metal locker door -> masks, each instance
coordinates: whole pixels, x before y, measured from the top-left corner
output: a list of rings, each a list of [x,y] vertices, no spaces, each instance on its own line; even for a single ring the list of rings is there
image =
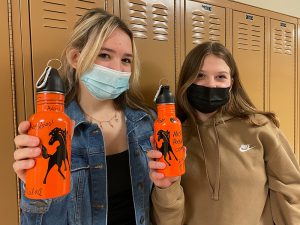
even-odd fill
[[[1,70],[0,79],[0,101],[1,105],[0,110],[0,120],[1,128],[0,143],[1,147],[0,154],[0,175],[1,183],[0,187],[1,199],[0,212],[1,224],[18,225],[18,214],[17,195],[16,176],[12,168],[13,158],[13,154],[15,147],[13,143],[14,135],[14,118],[13,97],[14,74],[12,69],[13,65],[13,56],[12,36],[11,6],[6,1],[1,3],[0,12],[0,19],[1,23],[0,30],[0,72]]]
[[[265,48],[264,45],[264,17],[253,15],[247,13],[235,11],[233,13],[233,37],[232,41],[233,51],[233,55],[236,61],[239,70],[242,83],[246,90],[249,96],[257,108],[264,110],[264,82],[265,78],[264,73],[265,73],[264,62],[265,64],[264,55]]]
[[[271,20],[271,37],[270,44],[271,42],[270,53],[270,109],[276,113],[281,123],[281,128],[288,139],[292,147],[295,147],[294,143],[295,127],[295,106],[296,84],[295,53],[295,29],[296,25],[272,19]]]
[[[175,86],[175,58],[174,9],[175,1],[161,0],[122,0],[120,3],[121,18],[128,24],[134,35],[141,63],[141,87],[147,102],[153,105],[153,99],[161,79],[165,78],[168,80],[174,94]]]
[[[50,58],[60,58],[62,50],[63,50],[74,25],[77,20],[86,10],[97,7],[101,7],[104,8],[105,4],[105,0],[88,0],[90,1],[80,0],[73,1],[65,0],[50,0],[46,1],[38,0],[31,0],[30,7],[31,40],[32,51],[33,81],[35,83],[45,67],[45,66]]]
[[[202,3],[190,0],[186,0],[185,22],[184,27],[185,25],[185,52],[187,55],[189,51],[198,44],[202,43],[206,41],[215,41],[220,42],[225,45],[225,8],[217,6]]]
[[[296,85],[297,92],[296,101],[296,118],[295,140],[295,153],[299,164],[300,162],[300,19],[298,19],[297,28],[296,28],[298,33],[297,38],[297,44],[296,49],[297,47],[296,53],[297,63],[296,61],[297,75],[297,79],[298,81]]]

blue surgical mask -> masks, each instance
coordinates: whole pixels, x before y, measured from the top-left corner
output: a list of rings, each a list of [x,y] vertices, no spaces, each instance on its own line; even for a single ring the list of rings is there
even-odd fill
[[[95,64],[92,69],[89,70],[82,74],[81,80],[88,90],[95,98],[103,100],[110,99],[114,99],[124,92],[129,89],[129,80],[131,73],[129,72],[123,72],[114,70]]]

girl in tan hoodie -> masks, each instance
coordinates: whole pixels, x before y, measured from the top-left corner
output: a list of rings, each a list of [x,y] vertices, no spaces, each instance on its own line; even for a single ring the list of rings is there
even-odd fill
[[[292,149],[279,129],[279,123],[274,114],[257,110],[246,93],[241,84],[236,64],[230,52],[220,43],[206,42],[195,47],[188,55],[184,61],[180,75],[177,91],[177,114],[183,123],[183,130],[184,142],[187,148],[186,173],[181,177],[166,178],[156,170],[166,167],[163,163],[154,160],[161,157],[161,152],[153,150],[148,153],[150,173],[150,177],[155,185],[152,194],[154,223],[161,225],[174,225],[178,224],[201,225],[300,225],[300,170]]]

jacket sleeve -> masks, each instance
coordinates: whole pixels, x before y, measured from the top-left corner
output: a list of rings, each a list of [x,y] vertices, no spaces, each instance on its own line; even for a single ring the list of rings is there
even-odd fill
[[[275,224],[296,225],[300,225],[300,172],[299,165],[296,159],[293,151],[288,143],[286,139],[278,129],[272,126],[273,137],[269,137],[268,142],[272,142],[266,145],[265,155],[266,164],[266,168],[268,179],[270,193],[271,207],[273,218]]]
[[[181,225],[183,220],[184,212],[184,195],[182,187],[180,184],[180,180],[174,182],[170,187],[163,189],[157,188],[159,187],[154,187],[152,194],[152,202],[153,206],[152,215],[153,224],[162,225]]]
[[[67,219],[67,204],[69,195],[53,199],[38,200],[28,199],[24,194],[24,186],[21,182],[21,200],[20,204],[21,212],[21,225],[54,225],[52,224],[66,225],[68,224]]]

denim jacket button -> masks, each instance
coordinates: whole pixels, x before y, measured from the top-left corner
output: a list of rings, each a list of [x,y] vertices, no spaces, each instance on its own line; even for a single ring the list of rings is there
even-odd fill
[[[92,134],[98,134],[99,133],[99,129],[97,129],[93,131],[92,130]]]
[[[144,222],[144,216],[141,216],[140,219],[140,224],[143,224]]]
[[[95,169],[103,169],[103,163],[101,163],[99,164],[94,166]]]
[[[94,208],[98,208],[103,209],[104,207],[104,205],[103,204],[95,203],[93,205]]]

